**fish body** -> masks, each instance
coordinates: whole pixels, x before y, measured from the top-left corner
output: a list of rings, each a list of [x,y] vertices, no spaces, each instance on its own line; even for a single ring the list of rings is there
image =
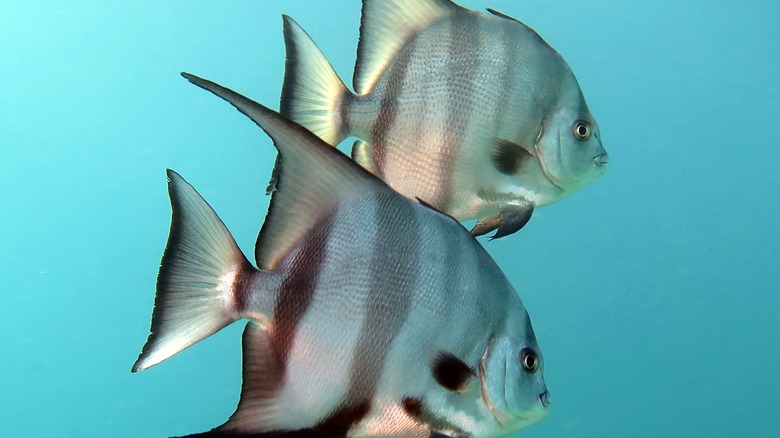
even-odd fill
[[[364,0],[354,84],[356,93],[350,93],[312,39],[292,18],[284,16],[284,32],[287,50],[286,70],[281,100],[281,113],[311,130],[333,146],[350,136],[360,137],[352,149],[353,158],[405,196],[422,199],[459,220],[479,219],[477,235],[498,227],[499,235],[511,234],[526,223],[535,207],[554,203],[594,181],[605,172],[608,156],[602,145],[600,130],[586,103],[575,76],[563,58],[532,29],[518,21],[496,11],[486,14],[466,9],[446,0]]]
[[[173,171],[168,172],[173,215],[170,238],[161,263],[151,334],[133,370],[147,369],[237,320],[250,319],[244,334],[243,388],[237,410],[225,425],[198,436],[351,436],[496,436],[508,434],[544,418],[550,398],[543,379],[543,360],[528,315],[518,295],[494,261],[458,222],[420,202],[404,197],[309,132],[272,111],[214,83],[186,74],[190,81],[228,100],[262,127],[274,140],[284,166],[256,247],[257,269],[246,260],[221,220],[196,190]]]

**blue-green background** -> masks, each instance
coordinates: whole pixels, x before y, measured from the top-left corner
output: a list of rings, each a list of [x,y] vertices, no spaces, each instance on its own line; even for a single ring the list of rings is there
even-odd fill
[[[222,423],[234,411],[240,387],[240,323],[152,369],[132,376],[129,370],[148,334],[157,269],[171,219],[163,170],[171,166],[193,183],[222,216],[244,250],[250,252],[269,202],[263,193],[276,153],[264,133],[232,108],[178,76],[183,69],[214,80],[277,108],[284,58],[280,13],[290,14],[310,32],[347,82],[351,82],[360,14],[359,0],[220,2],[213,1],[131,2],[5,0],[0,6],[0,423],[3,436],[155,437],[203,431]],[[780,3],[774,1],[463,0],[469,8],[495,7],[528,23],[560,51],[576,73],[601,129],[611,160],[606,176],[565,201],[539,210],[521,233],[486,245],[518,289],[531,314],[546,360],[546,379],[554,399],[550,417],[519,435],[530,437],[780,437],[780,307],[778,273],[780,258],[780,140]]]

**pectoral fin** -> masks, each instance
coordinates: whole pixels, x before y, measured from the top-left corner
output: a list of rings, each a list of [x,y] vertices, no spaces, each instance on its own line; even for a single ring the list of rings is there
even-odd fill
[[[491,154],[492,162],[495,168],[504,175],[513,175],[523,168],[525,164],[533,155],[527,148],[519,144],[509,140],[498,138],[493,138],[494,147]]]
[[[484,235],[496,229],[496,233],[489,238],[492,240],[507,236],[520,230],[531,218],[534,208],[533,204],[529,203],[519,204],[502,204],[499,206],[500,210],[499,215],[491,217],[480,219],[472,229],[471,234],[475,236]]]
[[[467,364],[451,353],[442,351],[438,353],[431,365],[432,372],[435,379],[440,385],[450,391],[459,392],[463,390],[471,379],[475,376],[474,370]]]

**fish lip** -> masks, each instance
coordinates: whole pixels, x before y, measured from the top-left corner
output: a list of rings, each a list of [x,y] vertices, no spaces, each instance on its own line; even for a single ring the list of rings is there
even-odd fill
[[[601,154],[600,154],[593,158],[593,163],[598,167],[602,167],[606,166],[609,160],[609,155],[605,152]]]

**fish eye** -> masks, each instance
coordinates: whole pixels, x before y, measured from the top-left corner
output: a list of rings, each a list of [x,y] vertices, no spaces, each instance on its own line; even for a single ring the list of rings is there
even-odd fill
[[[576,138],[581,141],[585,141],[590,137],[591,131],[590,126],[586,122],[582,121],[577,121],[574,125],[573,129],[573,133]]]
[[[539,361],[537,355],[531,348],[523,348],[520,354],[520,361],[524,371],[530,374],[535,373],[539,368]]]

